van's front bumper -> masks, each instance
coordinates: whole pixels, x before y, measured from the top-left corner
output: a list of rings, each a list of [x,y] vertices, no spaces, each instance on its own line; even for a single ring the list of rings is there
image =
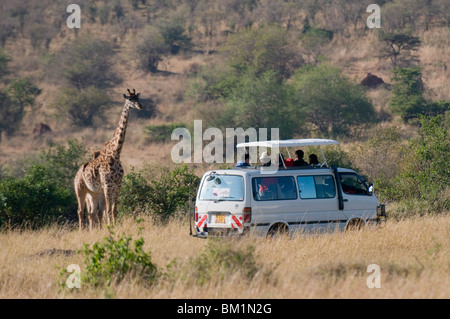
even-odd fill
[[[377,206],[376,213],[377,217],[376,218],[379,225],[381,222],[385,222],[386,224],[387,219],[387,215],[385,205],[383,204],[379,204],[381,205]]]

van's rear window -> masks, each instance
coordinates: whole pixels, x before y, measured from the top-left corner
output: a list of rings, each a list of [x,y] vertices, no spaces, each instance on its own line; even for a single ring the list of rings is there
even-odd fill
[[[232,175],[211,175],[206,177],[202,185],[199,197],[200,200],[220,200],[241,201],[244,199],[243,178],[242,176]]]

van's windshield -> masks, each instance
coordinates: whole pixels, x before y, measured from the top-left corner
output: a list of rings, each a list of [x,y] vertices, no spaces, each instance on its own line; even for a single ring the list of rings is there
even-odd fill
[[[243,184],[243,177],[235,175],[208,175],[205,179],[202,186],[199,197],[200,200],[213,200],[215,201],[220,200],[241,201],[244,199]]]

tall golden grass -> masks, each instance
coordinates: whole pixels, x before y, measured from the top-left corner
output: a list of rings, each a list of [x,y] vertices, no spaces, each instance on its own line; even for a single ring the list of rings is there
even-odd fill
[[[384,228],[368,229],[358,232],[300,236],[272,239],[249,237],[234,239],[221,237],[220,241],[231,243],[232,247],[244,250],[249,246],[254,247],[254,255],[261,268],[251,281],[245,280],[239,272],[203,285],[197,284],[193,279],[192,262],[209,247],[208,241],[189,236],[189,224],[178,220],[171,221],[167,226],[157,226],[146,220],[138,225],[132,218],[123,218],[115,230],[116,234],[126,233],[134,238],[141,236],[145,239],[145,250],[151,252],[152,260],[164,273],[167,264],[172,264],[173,277],[163,276],[152,287],[145,286],[135,278],[130,278],[106,288],[94,288],[83,283],[80,289],[63,288],[57,283],[66,278],[60,276],[61,269],[71,264],[79,264],[83,273],[83,255],[72,252],[82,249],[84,243],[91,245],[107,236],[109,231],[105,229],[80,232],[69,227],[53,226],[38,231],[24,230],[8,231],[0,234],[0,298],[232,298],[450,298],[450,214],[435,216],[418,217],[399,221],[389,221]],[[369,264],[377,264],[380,268],[381,288],[368,288],[367,279],[372,273],[366,271]],[[143,231],[139,235],[139,227],[144,227]]]

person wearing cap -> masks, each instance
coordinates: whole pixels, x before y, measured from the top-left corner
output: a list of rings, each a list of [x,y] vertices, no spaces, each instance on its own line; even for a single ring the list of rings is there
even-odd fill
[[[271,159],[267,152],[263,152],[260,157],[261,166],[270,166],[271,164]]]

